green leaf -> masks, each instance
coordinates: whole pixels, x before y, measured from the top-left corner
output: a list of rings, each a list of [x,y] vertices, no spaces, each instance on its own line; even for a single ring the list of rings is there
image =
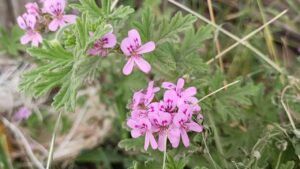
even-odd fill
[[[243,117],[243,114],[241,114],[241,108],[246,108],[252,105],[251,97],[257,95],[259,90],[259,86],[256,86],[252,84],[248,84],[244,86],[239,86],[237,85],[230,87],[226,90],[219,93],[215,95],[216,100],[215,101],[215,106],[218,114],[220,114],[223,119],[223,120],[234,119],[239,119]]]
[[[186,159],[184,158],[179,159],[175,159],[173,156],[169,155],[167,155],[167,159],[166,166],[167,169],[183,169],[187,163]]]
[[[133,25],[138,28],[139,31],[143,40],[146,41],[154,40],[158,46],[164,43],[169,42],[178,42],[179,40],[178,33],[179,33],[188,29],[192,28],[193,23],[197,20],[194,16],[190,15],[183,16],[181,12],[177,12],[171,19],[167,18],[159,19],[154,17],[150,9],[146,9],[142,14],[142,19],[138,22],[134,22]],[[154,33],[153,30],[157,30]]]
[[[150,41],[152,37],[155,24],[154,23],[154,17],[155,16],[151,15],[151,12],[149,8],[148,8],[142,13],[141,22],[133,22],[133,25],[138,28],[141,38],[144,41]]]
[[[203,42],[208,39],[212,38],[212,33],[213,29],[214,28],[209,25],[208,26],[204,26],[199,29],[196,31],[193,29],[188,30],[185,34],[185,36],[182,43],[180,45],[180,56],[182,56],[183,57],[196,52],[197,54],[198,49],[199,49],[203,46]]]
[[[101,10],[96,3],[96,1],[94,0],[80,0],[80,3],[82,4],[72,4],[70,5],[71,7],[76,9],[83,13],[85,13],[89,14],[89,15],[94,17],[98,17],[102,15],[102,11]]]
[[[106,18],[110,20],[115,20],[122,19],[127,17],[134,12],[134,9],[128,6],[124,6],[122,5],[120,6],[111,12]]]
[[[133,139],[125,139],[120,141],[118,145],[121,148],[126,150],[127,151],[131,150],[134,151],[143,151],[144,143],[144,138],[140,137],[139,138]]]
[[[76,27],[76,31],[78,32],[76,32],[78,36],[75,37],[77,37],[76,42],[77,42],[77,46],[79,46],[84,52],[86,49],[88,44],[89,34],[88,30],[87,15],[83,14],[81,18],[77,18]]]
[[[183,16],[181,12],[177,12],[171,19],[172,20],[167,19],[163,19],[158,28],[158,32],[159,32],[158,36],[156,36],[155,41],[156,41],[158,45],[167,42],[176,42],[179,40],[177,34],[183,31],[191,28],[196,19],[197,18],[190,14]]]
[[[280,164],[280,165],[279,169],[294,169],[295,165],[295,162],[293,161],[288,161],[288,162],[284,164]]]
[[[105,19],[106,20],[111,20],[109,21],[122,19],[124,18],[129,16],[128,15],[134,12],[134,11],[135,10],[128,6],[122,6],[122,5],[114,9],[111,9],[111,0],[102,0],[101,3],[101,8],[96,4],[95,0],[80,0],[80,3],[82,4],[73,4],[70,6],[88,15],[93,18],[98,18],[100,17]]]
[[[19,43],[21,36],[25,33],[16,25],[9,30],[9,31],[4,29],[1,25],[0,28],[0,51],[3,51],[8,54],[12,56],[19,56],[19,51],[20,51],[24,50],[23,46]]]
[[[31,56],[41,60],[45,60],[54,61],[52,60],[60,61],[64,61],[73,59],[73,54],[70,52],[65,50],[57,41],[51,42],[44,40],[43,44],[43,48],[39,48],[35,47],[29,48],[27,51]]]

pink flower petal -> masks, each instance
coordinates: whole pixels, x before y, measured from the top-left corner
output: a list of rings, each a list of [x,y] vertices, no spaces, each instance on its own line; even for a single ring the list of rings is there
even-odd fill
[[[172,90],[176,88],[176,85],[170,82],[163,82],[162,84],[162,88],[163,88],[167,89]]]
[[[148,134],[150,138],[150,142],[152,149],[157,149],[158,147],[157,143],[152,133],[148,132],[150,133]]]
[[[188,126],[190,131],[201,132],[203,131],[203,127],[198,124],[194,122],[189,122],[191,123],[187,123],[187,127]]]
[[[134,45],[134,49],[136,49],[141,46],[141,41],[140,36],[137,30],[135,29],[133,29],[128,32],[128,37],[130,41],[130,44],[133,45]]]
[[[130,39],[128,38],[124,38],[121,43],[121,49],[126,56],[130,56],[131,54],[130,47],[131,43],[130,45]]]
[[[198,90],[194,87],[190,87],[185,90],[184,91],[183,93],[182,91],[182,97],[185,98],[191,97],[195,95],[196,95],[197,91]]]
[[[158,144],[158,148],[160,151],[164,151],[166,147],[165,144],[165,142],[167,138],[166,132],[160,132],[159,135]]]
[[[178,110],[179,115],[180,114],[184,114],[186,116],[186,120],[185,121],[189,119],[191,119],[192,113],[192,107],[190,105],[186,104],[183,104],[177,107],[179,107]]]
[[[58,16],[62,14],[64,11],[65,6],[66,4],[66,0],[45,0],[44,3],[44,7],[45,11],[49,13],[54,16]]]
[[[184,146],[187,147],[188,147],[190,143],[189,138],[186,131],[183,129],[181,129],[181,133],[180,131],[181,135],[181,136]]]
[[[29,14],[28,16],[27,14],[25,21],[26,19],[26,22],[27,26],[31,28],[33,30],[34,30],[36,22],[36,16]]]
[[[134,129],[135,130],[131,130],[131,135],[133,138],[137,138],[140,137],[142,133],[138,130]]]
[[[99,49],[94,47],[89,49],[88,49],[87,53],[89,54],[87,55],[95,56],[99,55]]]
[[[112,33],[108,33],[101,38],[103,39],[107,39],[107,43],[106,43],[102,46],[105,48],[113,48],[116,44],[117,43],[116,36]]]
[[[42,43],[42,36],[37,32],[35,32],[33,36],[32,34],[32,46],[36,46],[36,47],[40,44],[38,43]]]
[[[164,94],[164,98],[163,98],[165,105],[166,103],[169,108],[171,108],[169,107],[175,108],[177,103],[178,97],[175,91],[171,90],[166,91]]]
[[[76,20],[77,16],[75,15],[64,15],[63,17],[64,21],[70,24],[72,24],[76,23]]]
[[[136,53],[139,54],[148,53],[154,50],[155,48],[155,43],[151,41],[152,42],[148,42],[137,49]]]
[[[136,58],[134,60],[137,65],[140,69],[142,71],[145,73],[149,73],[151,69],[151,66],[147,61],[140,57]]]
[[[148,132],[146,132],[145,139],[144,148],[147,152],[147,150],[149,146],[150,140],[150,136]]]
[[[134,59],[132,58],[130,58],[127,62],[123,68],[123,73],[124,75],[128,75],[131,74],[132,71],[134,66]]]
[[[21,29],[26,30],[27,26],[23,18],[24,17],[19,16],[17,19],[18,24]]]
[[[185,81],[184,83],[184,79],[180,78],[179,80],[178,78],[176,89],[177,93],[179,90],[180,92],[182,88],[183,89]]]
[[[64,26],[64,24],[65,24],[63,20],[57,19],[53,19],[50,23],[48,27],[50,31],[55,31],[60,27]]]
[[[30,36],[27,34],[26,34],[22,36],[20,40],[21,44],[26,44],[30,42],[31,40],[31,36]]]
[[[127,126],[133,129],[135,129],[137,124],[137,122],[135,120],[129,119],[127,121]]]
[[[163,126],[168,126],[171,122],[172,118],[170,114],[169,113],[159,112],[160,121],[160,125]]]
[[[170,140],[170,144],[171,143],[173,148],[177,148],[179,146],[180,140],[180,130],[177,128],[173,128],[169,131],[168,138]]]

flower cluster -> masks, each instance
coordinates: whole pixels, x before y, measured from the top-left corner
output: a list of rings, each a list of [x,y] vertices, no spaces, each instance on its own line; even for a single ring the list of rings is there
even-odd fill
[[[66,0],[44,0],[39,2],[43,3],[43,8],[41,9],[37,3],[29,3],[25,4],[26,12],[17,18],[17,21],[21,29],[22,29],[27,32],[22,36],[20,40],[22,44],[26,44],[30,42],[34,46],[38,46],[42,41],[41,30],[43,30],[47,28],[51,31],[55,31],[62,27],[67,23],[71,24],[75,23],[76,17],[75,15],[65,15],[64,13],[64,9],[66,4]],[[48,22],[47,18],[52,18]]]
[[[203,126],[194,121],[195,114],[199,120],[203,118],[200,113],[201,109],[195,96],[197,92],[195,87],[184,88],[184,79],[180,78],[176,84],[169,82],[164,82],[161,87],[165,89],[162,100],[158,101],[156,100],[155,95],[161,89],[158,87],[154,87],[154,81],[150,82],[147,89],[141,90],[134,93],[131,105],[130,104],[131,114],[127,121],[127,125],[131,130],[131,136],[134,138],[145,136],[144,150],[147,150],[150,144],[153,149],[158,149],[161,151],[165,151],[167,140],[169,140],[173,148],[177,148],[181,139],[185,147],[188,147],[190,143],[189,138],[187,133],[192,131],[197,132],[203,132]],[[154,138],[158,136],[158,142]]]

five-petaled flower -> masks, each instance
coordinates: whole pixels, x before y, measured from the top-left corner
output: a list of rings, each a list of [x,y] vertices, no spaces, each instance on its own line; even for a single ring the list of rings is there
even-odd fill
[[[46,12],[52,15],[52,20],[48,26],[49,30],[54,31],[64,26],[65,26],[66,23],[72,24],[76,22],[76,15],[65,15],[64,12],[66,1],[64,0],[45,0],[44,3],[44,8]]]
[[[152,41],[145,43],[147,44],[142,45],[140,36],[137,30],[133,29],[128,32],[128,37],[122,40],[121,45],[121,49],[126,56],[128,57],[128,61],[127,62],[123,68],[123,72],[126,76],[127,75],[131,74],[135,64],[138,66],[140,70],[146,73],[149,73],[151,69],[151,65],[145,60],[143,58],[142,54],[152,52],[155,48],[155,43]]]
[[[117,43],[116,36],[111,32],[109,32],[99,39],[94,43],[93,47],[88,50],[88,54],[94,56],[100,56],[104,57],[108,55],[108,50],[109,48],[113,48],[116,44]],[[90,32],[90,36],[93,36],[93,34],[94,33]]]
[[[26,34],[22,36],[20,40],[21,42],[21,44],[26,44],[30,42],[34,46],[38,46],[39,43],[42,43],[42,37],[38,31],[36,29],[36,24],[37,20],[35,15],[25,13],[17,18],[18,26],[19,24],[20,28],[26,31]]]

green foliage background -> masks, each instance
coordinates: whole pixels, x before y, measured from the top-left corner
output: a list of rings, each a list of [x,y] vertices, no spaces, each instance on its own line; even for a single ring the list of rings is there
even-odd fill
[[[291,86],[283,98],[295,116],[300,116],[295,112],[300,112],[299,102],[299,62],[295,61],[292,65],[287,65],[280,52],[276,52],[277,59],[272,60],[286,69],[286,74],[281,74],[260,60],[257,55],[243,46],[239,46],[224,56],[225,71],[221,69],[216,61],[209,65],[205,62],[217,55],[215,44],[216,36],[220,41],[222,47],[230,46],[234,41],[216,30],[211,26],[205,24],[192,15],[184,12],[166,2],[146,0],[135,6],[133,1],[120,2],[115,9],[111,9],[111,0],[102,0],[99,6],[94,0],[81,0],[69,6],[80,11],[82,15],[77,20],[76,24],[68,26],[59,32],[48,40],[44,40],[42,48],[31,48],[27,49],[28,54],[36,60],[38,67],[24,74],[20,89],[35,97],[46,95],[56,89],[52,104],[55,109],[66,114],[74,110],[78,101],[77,92],[89,86],[87,82],[92,81],[101,85],[99,96],[102,102],[114,108],[118,115],[116,122],[116,127],[104,144],[93,150],[83,152],[74,162],[73,167],[80,167],[87,164],[100,168],[130,168],[135,169],[162,168],[163,156],[161,152],[151,150],[143,152],[143,138],[131,139],[124,123],[128,115],[127,105],[134,91],[146,87],[149,80],[154,80],[158,84],[164,81],[175,81],[180,77],[184,77],[188,86],[195,86],[198,90],[197,98],[201,98],[223,86],[225,82],[240,80],[238,84],[216,94],[200,103],[204,117],[205,131],[201,134],[191,134],[192,145],[187,149],[181,146],[177,149],[168,148],[166,165],[166,169],[176,169],[191,168],[195,169],[252,168],[292,169],[299,168],[300,146],[300,136],[299,131],[293,129],[289,122],[280,100],[283,87]],[[119,43],[126,36],[129,29],[136,28],[140,32],[143,43],[152,40],[158,45],[155,51],[144,56],[152,66],[151,74],[146,75],[138,71],[127,77],[121,74],[121,69],[125,62],[125,58],[118,47],[110,51],[110,55],[106,58],[87,56],[86,51],[93,43],[97,39],[111,30],[106,24],[112,24]],[[257,1],[249,0],[238,7],[237,17],[228,23],[228,29],[236,35],[241,37],[246,35],[263,23],[260,14],[264,13],[272,18],[280,12],[274,7],[270,6],[259,13]],[[251,38],[250,42],[264,53],[270,54],[269,47],[265,40],[267,35],[276,36],[280,28],[271,26],[271,34],[261,33]],[[218,23],[227,23],[226,18],[231,12],[231,6],[223,3],[213,2]],[[205,12],[207,6],[193,0],[181,2],[201,14]],[[287,23],[299,31],[299,21],[289,22],[291,14],[283,17],[278,22]],[[292,0],[287,0],[286,5],[291,9],[290,13],[299,15],[300,11]],[[96,32],[94,37],[89,37],[89,32]],[[17,49],[8,49],[14,55]],[[299,119],[295,119],[297,127]],[[30,120],[26,123],[33,125]]]

